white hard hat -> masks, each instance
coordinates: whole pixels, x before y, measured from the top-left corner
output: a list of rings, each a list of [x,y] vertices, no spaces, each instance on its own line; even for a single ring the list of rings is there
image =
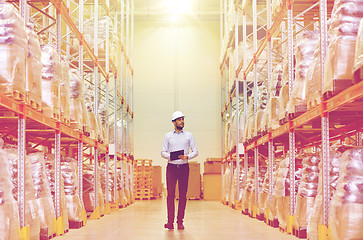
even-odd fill
[[[182,112],[178,111],[177,111],[173,113],[172,116],[172,121],[173,121],[181,117],[184,117],[184,114]]]

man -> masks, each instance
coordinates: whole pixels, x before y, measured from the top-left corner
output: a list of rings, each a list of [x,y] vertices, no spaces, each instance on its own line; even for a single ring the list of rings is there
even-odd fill
[[[168,195],[167,198],[168,222],[163,226],[170,230],[174,229],[175,205],[175,192],[176,184],[178,181],[179,187],[179,199],[177,221],[177,226],[180,231],[184,229],[183,221],[185,213],[186,201],[186,196],[188,187],[189,169],[188,160],[195,158],[198,154],[198,152],[195,141],[191,133],[183,130],[184,124],[184,113],[177,111],[172,114],[172,122],[174,125],[174,131],[167,133],[164,138],[161,154],[162,157],[168,160],[168,163],[166,171],[166,178]],[[189,153],[189,149],[191,149],[192,153]],[[177,155],[182,152],[184,154]],[[177,156],[175,157],[175,152]]]

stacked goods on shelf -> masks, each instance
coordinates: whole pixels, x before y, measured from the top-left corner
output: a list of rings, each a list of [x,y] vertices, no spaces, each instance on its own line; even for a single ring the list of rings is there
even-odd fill
[[[32,24],[28,23],[26,30],[28,38],[28,52],[26,60],[26,68],[27,80],[26,84],[27,98],[28,104],[30,103],[31,107],[40,108],[42,100],[42,70],[41,55],[42,55],[40,46],[37,34],[35,33],[34,28]],[[32,102],[36,105],[32,105],[31,101]]]
[[[43,112],[48,115],[54,118],[58,119],[60,115],[60,84],[63,78],[62,65],[60,61],[60,58],[55,48],[50,45],[43,45],[41,49],[42,49],[42,54],[41,61],[43,66],[42,71],[42,92]]]
[[[225,125],[224,140],[224,149],[226,149],[226,152],[230,152],[232,148],[232,146],[231,148],[232,143],[230,139],[231,139],[231,120],[229,116],[229,114],[224,114]]]
[[[52,154],[47,154],[49,153],[45,154],[44,155],[46,170],[46,172],[52,195],[54,206],[55,204],[55,174],[55,156]],[[69,226],[68,215],[67,205],[65,193],[64,182],[63,176],[61,176],[60,179],[60,215],[59,217],[61,217],[63,222],[64,230],[67,231],[69,230]],[[59,218],[56,220],[61,219]]]
[[[235,110],[232,114],[231,125],[232,123],[230,130],[231,128],[230,141],[230,148],[232,148],[238,144],[236,144],[237,138],[237,119]],[[239,120],[239,142],[242,142],[243,137],[244,121],[243,108],[241,104],[240,103]],[[240,101],[243,102],[243,98],[240,98]]]
[[[60,83],[60,108],[61,118],[62,122],[67,123],[67,125],[70,119],[70,70],[69,65],[67,60],[61,62],[62,70],[62,77]]]
[[[320,157],[315,154],[309,154],[303,158],[302,178],[299,187],[297,198],[296,208],[295,219],[296,226],[298,231],[302,231],[306,232],[309,221],[310,223],[310,218],[313,213],[313,208],[317,194],[318,189],[319,177],[319,168],[318,166],[320,161]]]
[[[257,204],[255,199],[256,197],[256,185],[255,181],[253,181],[251,189],[251,193],[249,201],[249,205],[248,207],[250,212],[252,212],[253,216],[257,216],[258,212],[258,198],[257,200]],[[265,165],[261,165],[261,163],[259,167],[257,187],[258,189],[257,195],[259,196],[261,191],[262,186],[264,181],[264,176],[266,175],[267,169]]]
[[[19,214],[17,202],[16,202],[12,193],[14,192],[13,188],[12,179],[13,170],[11,165],[8,161],[7,151],[6,153],[3,149],[0,149],[0,225],[1,239],[6,240],[20,240],[20,237],[18,233],[19,225]]]
[[[361,239],[363,235],[362,225],[363,223],[363,147],[356,147],[355,148],[349,149],[343,153],[340,164],[340,172],[335,194],[330,204],[329,213],[329,235],[331,240],[346,239]]]
[[[363,64],[363,18],[360,22],[359,27],[357,38],[355,53],[354,68],[353,67],[354,72],[362,68]],[[360,76],[358,76],[360,79],[361,81],[362,77],[363,71],[360,71]]]
[[[124,184],[124,180],[122,180],[121,169],[117,169],[117,187],[118,191],[119,205],[122,207],[126,206],[127,202],[127,198],[125,192],[125,190],[123,186]]]
[[[106,144],[108,143],[107,128],[107,110],[105,105],[104,104],[100,104],[98,111],[99,115],[99,138],[107,142],[103,142]]]
[[[264,83],[260,87],[259,85],[258,95],[258,99],[256,112],[255,121],[254,132],[254,136],[258,136],[259,135],[264,131],[265,131],[265,124],[263,123],[263,119],[265,114],[268,100],[268,91]]]
[[[89,121],[89,125],[87,126],[93,139],[96,139],[96,136],[98,136],[98,122],[96,118],[94,110],[95,110],[94,105],[94,91],[93,87],[89,84],[85,84],[84,87],[84,100],[86,113],[88,116]]]
[[[324,224],[323,219],[323,161],[320,161],[319,166],[319,172],[318,189],[317,194],[313,208],[311,212],[310,221],[308,222],[307,235],[308,239],[313,240],[318,240],[318,226]],[[338,180],[340,172],[339,167],[341,161],[342,153],[348,148],[345,146],[335,146],[331,148],[329,155],[329,187],[330,199],[332,199],[335,194],[337,188]]]
[[[70,119],[72,123],[74,128],[82,130],[84,125],[84,121],[87,125],[88,123],[88,115],[85,114],[86,110],[84,106],[83,95],[83,84],[82,80],[78,71],[74,69],[71,69],[69,73],[70,77],[69,85],[70,93]]]
[[[282,123],[284,123],[280,121],[286,118],[287,113],[287,106],[290,95],[289,88],[289,73],[288,54],[286,53],[283,60],[282,71],[281,90],[280,89],[279,100],[279,116],[280,124]],[[295,62],[295,57],[294,59],[294,64]]]
[[[237,198],[237,171],[238,171],[236,167],[235,166],[233,173],[233,180],[231,188],[231,194],[230,199],[231,197],[231,202],[232,206],[235,206]]]
[[[227,204],[230,200],[231,190],[231,167],[230,163],[229,163],[225,170],[224,174],[223,175],[223,186],[222,201]]]
[[[326,58],[326,62],[324,66],[324,87],[323,92],[327,98],[331,93],[333,95],[343,90],[352,84],[355,48],[356,47],[357,35],[360,21],[363,16],[363,1],[359,0],[338,0],[334,2],[334,6],[329,23],[329,34],[331,35],[332,39],[328,48]]]
[[[262,121],[264,126],[267,126],[268,131],[269,130],[273,130],[279,127],[279,97],[281,88],[282,72],[282,66],[281,64],[277,64],[274,68],[272,75],[271,83],[269,86],[269,97],[270,97],[267,103],[266,110],[263,121]]]
[[[273,188],[271,197],[271,201],[266,201],[265,208],[266,215],[266,220],[268,220],[269,225],[274,227],[278,227],[279,226],[278,222],[277,209],[277,199],[275,191],[276,191],[276,184],[278,177],[279,171],[274,170],[277,169],[282,159],[278,158],[276,160],[275,158],[274,164],[273,183]]]
[[[273,195],[275,198],[276,202],[276,213],[279,223],[282,228],[285,228],[287,225],[287,217],[289,214],[290,198],[289,165],[289,156],[286,156],[279,164],[278,168],[276,172],[276,182],[274,188]]]
[[[100,180],[100,170],[98,166],[97,177],[97,183],[95,176],[94,165],[89,164],[85,164],[84,166],[83,164],[83,198],[85,210],[88,212],[94,212],[98,206],[101,215],[104,215],[104,197],[103,197],[101,185]],[[95,199],[96,196],[95,191],[95,184],[97,184],[97,198],[99,199]]]
[[[31,174],[31,169],[29,160],[26,156],[24,164],[24,174],[25,172],[24,181],[24,195],[25,203],[24,201],[25,213],[25,219],[24,226],[29,227],[30,229],[30,239],[35,240],[40,238],[40,222],[39,217],[38,206],[35,197],[35,190]],[[19,198],[18,193],[18,188],[19,184],[18,179],[18,162],[17,147],[8,145],[5,149],[6,154],[5,156],[10,165],[11,173],[11,179],[13,186],[12,191],[15,201],[18,201]]]
[[[260,221],[261,219],[262,221],[261,216],[263,216],[268,219],[267,206],[267,204],[269,200],[269,192],[270,182],[269,175],[269,171],[266,171],[266,172],[263,179],[263,183],[260,189],[260,191],[258,197],[257,212],[257,216],[260,216]]]
[[[156,198],[161,198],[162,196],[163,187],[162,184],[162,170],[161,166],[152,166],[153,172],[152,174],[153,178],[153,197]]]
[[[0,5],[0,26],[2,30],[0,34],[1,39],[0,42],[1,67],[0,72],[0,88],[1,92],[9,94],[19,100],[24,100],[25,94],[26,76],[26,68],[27,40],[26,42],[27,37],[24,23],[18,14],[18,10],[16,10],[14,6],[9,3],[1,2]]]
[[[136,159],[134,163],[134,192],[136,196],[135,199],[139,200],[148,199],[148,200],[152,198],[153,194],[152,192],[153,188],[152,164],[152,160],[142,159]]]
[[[249,209],[250,202],[255,200],[255,196],[253,195],[252,194],[253,187],[255,179],[255,168],[250,166],[247,174],[246,187],[245,187],[242,199],[242,211],[246,214],[250,213],[248,214],[252,215],[252,209]]]
[[[79,228],[82,222],[84,221],[83,216],[85,209],[83,203],[80,199],[79,192],[79,184],[77,170],[77,161],[74,159],[69,157],[65,157],[61,159],[61,173],[64,180],[64,189],[67,209],[68,217],[70,228]]]
[[[106,185],[107,184],[109,191],[108,200],[113,203],[116,202],[118,199],[115,201],[114,196],[114,172],[112,168],[109,168],[109,178],[107,182],[106,184],[106,180],[106,164],[103,164],[100,169],[101,170],[100,175],[101,179],[100,179],[103,196],[106,201]]]
[[[27,158],[28,158],[31,164],[31,173],[35,190],[35,197],[38,208],[38,213],[40,220],[40,238],[46,238],[55,236],[56,232],[55,217],[55,213],[54,206],[51,193],[50,185],[46,174],[46,170],[44,157],[44,153],[40,152],[36,152],[34,153],[28,154]]]
[[[252,137],[252,133],[254,132],[255,121],[254,106],[254,91],[252,91],[252,94],[248,97],[247,102],[247,123],[245,128],[244,139],[246,140]]]
[[[306,78],[308,70],[308,67],[312,64],[314,52],[319,39],[319,32],[315,31],[310,32],[305,32],[298,35],[295,45],[295,55],[296,61],[295,78],[291,95],[288,102],[288,113],[291,114],[297,113],[296,114],[302,113],[307,111],[306,94]]]

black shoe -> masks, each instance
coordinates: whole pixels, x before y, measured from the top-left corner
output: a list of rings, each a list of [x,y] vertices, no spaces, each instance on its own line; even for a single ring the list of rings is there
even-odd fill
[[[169,230],[173,230],[174,228],[174,224],[172,223],[167,223],[164,225],[164,229],[165,228]]]
[[[183,224],[184,223],[179,223],[177,224],[178,226],[178,230],[184,230],[185,228]]]

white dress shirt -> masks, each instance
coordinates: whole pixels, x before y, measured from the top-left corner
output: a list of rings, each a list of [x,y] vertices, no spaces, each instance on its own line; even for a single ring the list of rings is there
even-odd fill
[[[173,131],[166,134],[165,135],[162,147],[161,156],[166,159],[168,159],[168,163],[175,164],[184,164],[189,162],[187,161],[193,158],[194,158],[198,155],[198,151],[196,145],[193,135],[189,132],[183,130],[179,133],[176,132],[178,131]],[[184,155],[188,155],[188,160],[176,159],[178,160],[171,161],[170,158],[170,152],[178,151],[179,150],[184,150]],[[189,149],[193,150],[189,153]]]

